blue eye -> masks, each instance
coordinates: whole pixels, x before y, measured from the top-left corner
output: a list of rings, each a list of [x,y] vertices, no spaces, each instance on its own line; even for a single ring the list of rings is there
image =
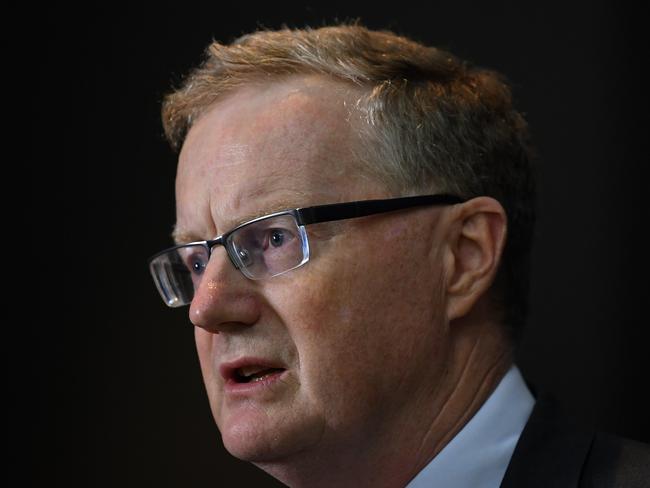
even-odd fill
[[[195,255],[190,257],[188,261],[188,267],[191,273],[195,275],[201,275],[204,271],[206,267],[206,260],[200,255]]]
[[[269,239],[271,246],[276,247],[280,247],[284,242],[285,238],[284,233],[282,230],[278,229],[273,229],[270,234]]]

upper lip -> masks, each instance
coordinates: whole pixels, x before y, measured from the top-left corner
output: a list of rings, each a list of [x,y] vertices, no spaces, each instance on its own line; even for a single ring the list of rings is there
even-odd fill
[[[282,363],[278,361],[263,358],[253,357],[243,357],[232,361],[223,363],[218,367],[223,378],[227,381],[236,379],[238,376],[237,370],[245,367],[254,366],[259,366],[265,368],[286,369]]]

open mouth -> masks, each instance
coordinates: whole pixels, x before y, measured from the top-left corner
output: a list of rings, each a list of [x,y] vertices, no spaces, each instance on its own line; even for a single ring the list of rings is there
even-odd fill
[[[248,383],[261,381],[273,375],[282,373],[286,369],[280,368],[270,368],[263,366],[245,366],[247,367],[238,368],[233,371],[232,380],[237,383]]]

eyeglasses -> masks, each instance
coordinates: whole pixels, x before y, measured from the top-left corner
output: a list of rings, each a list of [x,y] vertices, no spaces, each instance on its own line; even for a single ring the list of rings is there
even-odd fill
[[[310,258],[309,243],[305,225],[355,218],[420,206],[454,204],[464,202],[462,198],[453,195],[441,194],[349,202],[292,209],[274,213],[250,220],[211,240],[193,242],[172,247],[149,257],[149,268],[157,288],[165,303],[171,308],[190,304],[199,285],[213,250],[218,245],[223,245],[232,264],[252,281],[277,276],[304,265]]]

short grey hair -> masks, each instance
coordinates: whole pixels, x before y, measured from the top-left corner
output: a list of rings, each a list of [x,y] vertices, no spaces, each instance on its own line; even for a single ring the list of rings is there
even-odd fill
[[[426,46],[388,31],[373,31],[356,24],[302,29],[263,30],[243,36],[228,45],[211,42],[201,64],[190,72],[180,87],[167,95],[163,101],[162,117],[165,134],[172,147],[178,150],[192,125],[214,102],[241,86],[255,82],[275,81],[282,77],[303,74],[317,74],[361,87],[364,94],[357,104],[364,123],[356,124],[360,138],[359,163],[396,194],[415,194],[436,191],[456,194],[462,197],[491,196],[502,204],[508,217],[508,236],[500,269],[491,294],[503,321],[516,340],[526,318],[529,280],[530,255],[535,217],[535,187],[532,164],[535,154],[525,118],[513,108],[511,90],[504,76],[495,71],[476,67],[444,50]]]

